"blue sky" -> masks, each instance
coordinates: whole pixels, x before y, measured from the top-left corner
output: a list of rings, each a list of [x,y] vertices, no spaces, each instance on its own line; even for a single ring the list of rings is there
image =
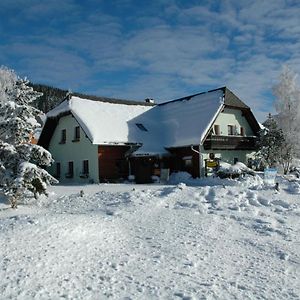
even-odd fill
[[[288,64],[296,73],[300,72],[300,1],[280,0],[239,0],[208,1],[166,0],[89,0],[85,1],[67,0],[0,0],[0,64],[14,69],[19,75],[26,76],[33,82],[47,84],[84,93],[129,99],[140,100],[151,97],[160,102],[219,87],[226,85],[252,108],[259,120],[263,120],[269,111],[273,112],[272,104],[273,100],[272,87],[276,82],[284,64]]]

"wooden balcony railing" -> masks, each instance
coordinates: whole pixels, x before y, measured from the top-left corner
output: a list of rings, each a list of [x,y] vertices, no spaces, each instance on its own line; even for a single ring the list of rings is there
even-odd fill
[[[206,139],[203,145],[205,150],[255,150],[256,148],[256,137],[234,136],[227,136],[211,135],[206,138]]]

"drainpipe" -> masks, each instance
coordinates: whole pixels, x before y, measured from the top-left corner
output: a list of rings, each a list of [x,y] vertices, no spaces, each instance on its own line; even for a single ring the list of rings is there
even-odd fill
[[[127,156],[128,162],[128,167],[129,175],[132,175],[132,172],[131,174],[132,170],[130,160],[130,155],[137,149],[133,149],[138,146],[136,145],[129,145],[130,149],[125,153],[125,156]],[[141,146],[140,144],[138,148]]]
[[[196,150],[192,144],[191,146],[191,150],[196,153],[199,154],[199,178],[201,178],[201,160],[202,162],[201,156],[202,156],[200,151]],[[199,144],[199,148],[200,150],[200,146]]]

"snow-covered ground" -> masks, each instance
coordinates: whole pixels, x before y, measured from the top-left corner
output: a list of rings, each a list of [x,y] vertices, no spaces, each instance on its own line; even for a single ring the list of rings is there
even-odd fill
[[[183,184],[167,185],[155,185],[107,184],[80,186],[56,186],[51,188],[49,198],[42,198],[38,201],[26,198],[16,211],[4,203],[0,203],[0,299],[7,299],[163,299],[299,299],[300,291],[300,197],[299,183],[280,179],[280,193],[273,188],[265,187],[259,177],[249,178],[240,181],[220,180],[208,180],[189,182],[192,186]]]

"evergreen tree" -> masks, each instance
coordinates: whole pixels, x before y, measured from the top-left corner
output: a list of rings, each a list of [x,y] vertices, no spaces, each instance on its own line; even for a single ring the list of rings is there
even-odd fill
[[[32,103],[33,106],[42,111],[46,113],[63,101],[67,94],[67,90],[64,90],[50,86],[39,84],[31,84],[34,90],[39,92],[42,93],[42,96],[38,98],[34,101]]]
[[[13,71],[5,67],[1,67],[0,70],[0,187],[10,200],[12,207],[16,207],[19,197],[27,190],[33,192],[35,197],[40,193],[46,194],[46,186],[57,181],[40,166],[49,166],[52,162],[51,154],[40,146],[31,144],[30,142],[34,129],[39,126],[35,118],[40,112],[29,104],[42,94],[37,92],[28,85],[28,80],[19,78]]]
[[[286,147],[286,144],[282,130],[278,126],[277,122],[274,119],[270,113],[268,118],[263,124],[264,128],[259,131],[259,137],[257,145],[259,150],[258,154],[262,159],[264,164],[270,167],[275,167],[277,164],[282,162],[281,153],[283,154]]]

